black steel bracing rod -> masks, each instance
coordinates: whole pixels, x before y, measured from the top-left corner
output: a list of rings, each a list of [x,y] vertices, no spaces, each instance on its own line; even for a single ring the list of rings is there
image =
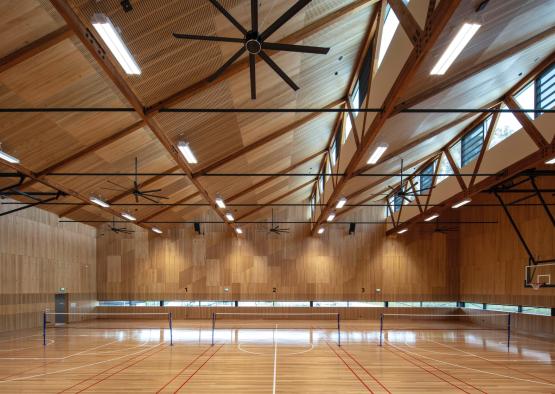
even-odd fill
[[[100,176],[104,177],[117,176],[129,177],[137,175],[151,177],[155,176],[182,177],[188,175],[182,172],[176,173],[164,173],[154,172],[142,173],[112,172],[52,172],[43,175],[48,176],[69,176],[73,177],[80,176]],[[322,173],[318,174],[314,173],[199,173],[198,176],[217,177],[301,177],[330,176],[345,176],[345,173]],[[453,177],[460,176],[464,177],[483,176],[499,176],[501,173],[462,173],[458,174],[446,173],[438,173],[437,176],[448,177]],[[351,177],[391,177],[413,175],[405,173],[362,173],[353,175]],[[555,171],[542,175],[543,176],[555,176]],[[503,192],[507,189],[496,189],[498,191]]]
[[[548,206],[547,206],[544,198],[542,194],[542,190],[538,188],[534,177],[530,175],[530,181],[535,192],[544,208],[544,209],[552,224],[555,228],[555,219],[551,211]]]
[[[530,261],[534,264],[537,264],[534,257],[524,238],[512,216],[508,208],[501,197],[496,191],[494,194],[498,200],[511,224],[517,235],[520,241],[527,253]]]
[[[382,108],[291,108],[163,108],[158,111],[164,113],[347,113],[351,112],[376,113],[383,113]],[[409,108],[399,111],[403,113],[504,113],[534,113],[538,114],[547,113],[555,113],[555,109],[522,109],[500,108]],[[0,113],[40,113],[63,112],[135,112],[135,108],[123,107],[37,107],[33,108],[15,107],[10,108],[0,108]]]
[[[4,216],[20,211],[33,207],[44,204],[46,204],[49,202],[58,198],[58,196],[56,196],[45,200],[39,201],[33,203],[27,204],[26,205],[22,207],[16,208],[15,209],[3,212],[0,213],[0,217]]]
[[[135,206],[140,207],[144,206],[163,207],[208,207],[213,205],[206,203],[111,203],[110,205],[115,207],[118,206],[130,207]],[[308,207],[312,206],[319,207],[323,207],[327,206],[326,204],[294,203],[274,203],[270,204],[258,203],[229,203],[225,206],[232,207]],[[67,202],[50,202],[43,205],[68,206],[90,206],[91,204],[87,203]],[[388,203],[378,204],[362,204],[345,204],[344,207],[387,207]],[[500,204],[492,203],[473,203],[467,204],[462,207],[500,207]],[[509,206],[542,206],[545,204],[537,203],[518,203],[518,199],[517,201],[505,204]],[[0,205],[25,205],[28,203],[15,201],[10,201],[6,202],[0,202]],[[428,204],[429,207],[442,207],[447,206],[444,204]],[[547,206],[555,206],[555,203],[546,203]],[[531,196],[526,197],[530,198]]]
[[[205,224],[226,224],[229,222],[219,221],[198,221],[192,220],[190,221],[145,221],[140,224],[192,224],[196,223]],[[274,221],[273,222],[265,221],[236,221],[235,224],[304,224],[314,224],[318,222],[310,221]],[[454,222],[450,221],[444,222],[412,222],[415,223],[436,225],[437,223],[442,224],[497,224],[497,221],[464,221]],[[125,223],[129,224],[129,221],[119,220],[114,221],[112,220],[81,220],[77,221],[71,220],[60,220],[59,223]],[[355,223],[356,224],[386,224],[386,221],[335,221],[330,223],[326,223],[326,225],[339,225]]]
[[[27,191],[26,190],[25,195],[32,196],[52,196],[59,195],[59,193],[57,192],[41,192]],[[0,195],[3,196],[13,196],[11,195],[21,196],[21,192],[16,190],[15,192],[14,190],[8,191],[4,191],[2,190],[7,190],[14,189],[13,185],[12,187],[5,188],[0,190]]]

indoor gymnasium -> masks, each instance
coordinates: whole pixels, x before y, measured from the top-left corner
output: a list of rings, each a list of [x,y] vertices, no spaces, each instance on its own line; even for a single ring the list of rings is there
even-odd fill
[[[555,393],[555,0],[0,0],[0,393],[341,393]]]

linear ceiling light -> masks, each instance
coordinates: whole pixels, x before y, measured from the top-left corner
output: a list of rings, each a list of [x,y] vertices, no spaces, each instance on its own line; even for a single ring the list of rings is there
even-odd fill
[[[130,214],[126,212],[125,212],[121,214],[122,217],[128,220],[132,221],[136,221],[136,218]]]
[[[408,230],[409,229],[405,228],[403,229],[402,229],[396,232],[399,234],[402,234],[408,231]]]
[[[227,212],[225,215],[226,219],[229,221],[234,221],[234,217],[231,212]]]
[[[162,230],[157,227],[153,227],[152,230],[154,232],[158,234],[162,234],[163,232]]]
[[[221,195],[216,195],[215,202],[218,207],[222,209],[226,208],[225,202],[224,201]]]
[[[108,203],[98,197],[94,196],[91,196],[90,199],[91,202],[95,204],[105,208],[109,208],[110,206]]]
[[[336,213],[332,212],[328,215],[327,220],[327,222],[332,222],[335,218],[335,214]]]
[[[237,234],[242,234],[243,232],[244,231],[240,228],[238,226],[235,230]]]
[[[341,197],[338,201],[336,205],[336,208],[339,209],[343,208],[347,202],[347,199],[345,197]]]
[[[436,75],[443,75],[462,51],[475,34],[482,25],[470,23],[464,23],[456,35],[438,61],[429,74]]]
[[[439,217],[439,214],[434,214],[425,219],[426,222],[429,222]]]
[[[456,208],[455,209],[465,205],[471,202],[471,199],[465,199],[453,205],[452,208]]]
[[[555,164],[555,157],[551,159],[546,161],[545,164],[546,164],[550,165]],[[1,151],[0,153],[1,155]]]
[[[368,160],[367,164],[376,164],[384,153],[387,150],[388,146],[387,144],[380,144],[380,145],[376,147],[376,148]]]
[[[123,41],[118,31],[107,16],[101,13],[97,13],[93,15],[91,22],[93,26],[121,66],[127,75],[141,75],[141,70],[127,47]]]
[[[10,155],[2,150],[1,143],[0,144],[0,158],[10,163],[15,164],[19,164],[20,162],[20,160],[15,157]]]
[[[320,227],[318,230],[318,234],[323,234],[325,232],[325,228],[324,227]]]
[[[189,164],[197,164],[198,162],[188,143],[184,141],[179,141],[177,145],[178,148]]]

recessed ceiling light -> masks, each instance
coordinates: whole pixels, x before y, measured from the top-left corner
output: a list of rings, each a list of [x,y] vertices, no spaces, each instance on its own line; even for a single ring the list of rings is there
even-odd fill
[[[225,202],[224,201],[221,195],[216,195],[215,202],[218,207],[222,209],[226,208]]]
[[[184,141],[179,141],[177,145],[178,148],[189,164],[197,164],[198,162],[188,143]]]
[[[227,212],[225,215],[226,219],[229,221],[234,221],[234,217],[231,212]]]
[[[443,75],[455,60],[482,25],[471,23],[464,23],[461,27],[456,35],[438,61],[429,74],[436,75]]]
[[[135,217],[130,214],[126,212],[125,212],[121,214],[122,217],[126,219],[131,221],[135,221],[136,219]]]
[[[465,199],[453,205],[452,208],[456,208],[455,209],[467,204],[471,202],[471,199]]]
[[[92,18],[92,25],[101,37],[115,58],[124,70],[126,74],[133,75],[140,75],[141,71],[138,65],[123,41],[118,31],[107,16],[101,13],[95,13]]]
[[[380,144],[380,145],[376,147],[376,148],[368,160],[367,164],[376,164],[379,160],[385,151],[387,150],[388,146],[387,144]]]
[[[1,150],[1,143],[0,145],[0,158],[10,163],[15,164],[19,164],[20,162],[20,160],[13,156]]]
[[[157,227],[153,227],[152,230],[154,232],[158,234],[162,234],[163,232],[162,230]]]
[[[91,198],[90,196],[90,201],[97,205],[101,206],[102,207],[107,208],[111,206],[107,203],[107,202],[103,200],[98,197],[94,196],[92,196]]]
[[[341,197],[338,201],[336,205],[336,208],[339,209],[343,208],[347,202],[347,199],[345,197]]]
[[[318,234],[323,234],[325,232],[325,228],[324,227],[320,227],[318,230]]]
[[[396,232],[399,234],[402,234],[408,231],[408,230],[409,229],[405,228],[403,229],[402,229]]]
[[[327,220],[327,222],[329,222],[333,221],[335,217],[335,214],[336,213],[332,212],[328,215]]]
[[[439,217],[439,214],[434,214],[425,219],[426,223],[427,222],[431,221]]]
[[[546,161],[545,164],[546,164],[550,165],[555,164],[555,157],[551,159]]]

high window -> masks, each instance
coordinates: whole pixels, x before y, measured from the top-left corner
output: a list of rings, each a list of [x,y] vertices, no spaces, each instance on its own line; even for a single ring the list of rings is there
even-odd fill
[[[399,21],[397,17],[389,5],[387,3],[385,10],[385,17],[383,26],[382,30],[381,41],[379,47],[377,65],[378,69],[381,64],[389,46],[390,45],[396,30],[399,25]],[[409,2],[409,0],[403,0],[406,6]]]
[[[434,172],[436,163],[434,162],[422,170],[419,176],[418,186],[419,194],[425,195],[429,194],[432,187],[433,179]]]
[[[482,148],[484,139],[484,123],[481,124],[461,138],[461,167],[465,166],[473,160],[478,157]]]
[[[549,109],[555,106],[555,63],[553,63],[545,70],[539,75],[535,82],[536,88],[536,103],[535,108],[541,110],[545,109]]]

